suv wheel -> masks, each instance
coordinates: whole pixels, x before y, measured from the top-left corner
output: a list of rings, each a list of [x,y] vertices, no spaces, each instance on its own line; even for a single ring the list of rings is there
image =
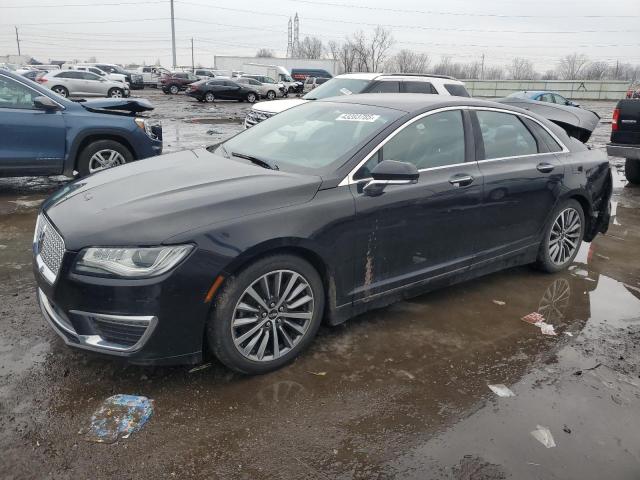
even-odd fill
[[[215,101],[215,97],[213,93],[211,92],[207,92],[204,97],[204,99],[207,103],[211,103]]]
[[[266,96],[268,100],[272,100],[276,98],[276,92],[272,90],[268,91]]]
[[[638,185],[640,184],[640,159],[626,159],[625,166],[625,176],[629,183],[633,184]]]
[[[113,98],[122,98],[124,97],[124,93],[122,89],[118,88],[111,88],[108,93],[108,97]]]
[[[169,92],[174,95],[179,93],[179,87],[176,85],[171,85],[169,88]]]
[[[51,90],[56,93],[66,98],[69,96],[69,92],[65,87],[61,86],[53,86]]]
[[[127,163],[135,160],[132,154],[125,146],[118,142],[113,140],[99,140],[91,143],[84,148],[79,155],[77,161],[77,166],[80,176],[84,177],[93,173]]]
[[[236,275],[228,279],[222,291],[218,293],[207,328],[208,342],[216,357],[229,368],[245,374],[260,374],[275,370],[292,361],[310,344],[320,325],[324,307],[324,288],[319,274],[309,263],[299,257],[286,254],[279,254],[263,258],[255,262]]]

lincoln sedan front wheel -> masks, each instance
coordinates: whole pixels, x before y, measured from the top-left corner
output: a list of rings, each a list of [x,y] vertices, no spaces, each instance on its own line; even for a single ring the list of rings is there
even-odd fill
[[[301,258],[293,255],[274,255],[259,260],[228,280],[224,288],[217,294],[207,331],[210,346],[217,358],[231,369],[248,374],[261,374],[277,369],[291,361],[310,344],[319,327],[324,307],[324,290],[321,278],[313,266]]]

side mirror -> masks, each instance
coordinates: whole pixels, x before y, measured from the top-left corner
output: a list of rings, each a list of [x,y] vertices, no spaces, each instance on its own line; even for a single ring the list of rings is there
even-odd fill
[[[38,96],[33,99],[33,103],[36,108],[41,109],[46,111],[50,111],[59,110],[60,108],[59,104],[58,104],[48,97],[46,96]]]
[[[368,196],[377,196],[382,194],[387,185],[403,185],[412,184],[417,182],[420,174],[416,166],[410,163],[391,160],[384,160],[373,169],[371,173],[373,179],[366,184],[363,189],[363,193]]]

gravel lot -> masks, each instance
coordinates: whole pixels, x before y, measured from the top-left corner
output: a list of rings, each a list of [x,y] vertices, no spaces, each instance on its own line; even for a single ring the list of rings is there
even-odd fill
[[[337,328],[322,328],[311,349],[290,367],[262,377],[241,377],[213,362],[210,367],[190,374],[189,367],[145,369],[69,350],[44,322],[35,301],[35,285],[31,271],[31,237],[40,202],[66,180],[60,179],[0,179],[0,425],[0,478],[168,478],[325,479],[329,478],[478,479],[637,479],[640,475],[640,216],[640,189],[626,187],[616,162],[614,214],[608,234],[584,245],[570,271],[548,276],[525,268],[512,269],[365,314]],[[147,97],[157,106],[153,116],[163,122],[166,152],[216,143],[239,130],[248,104],[229,102],[202,104],[184,96],[166,96],[154,89],[133,93]],[[93,413],[108,396],[120,393],[145,395],[155,400],[155,413],[143,430],[112,445],[87,443],[83,436]],[[601,149],[608,139],[613,101],[588,104],[603,117],[591,143]],[[541,335],[540,330],[520,320],[523,315],[540,310],[560,334],[555,337]],[[549,427],[557,447],[547,449],[530,434],[538,425]],[[499,398],[486,385],[506,384],[516,397]]]

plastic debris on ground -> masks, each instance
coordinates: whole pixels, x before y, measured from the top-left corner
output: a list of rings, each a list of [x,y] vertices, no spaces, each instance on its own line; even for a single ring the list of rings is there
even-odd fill
[[[499,300],[493,299],[495,300],[492,300],[493,303],[497,305],[502,306],[506,305],[506,302]]]
[[[316,376],[326,376],[327,372],[314,372],[310,371],[307,373],[309,373]]]
[[[538,424],[536,430],[530,432],[533,437],[541,443],[547,448],[551,448],[556,447],[556,444],[550,430],[546,427],[539,425]]]
[[[211,367],[212,365],[212,363],[207,363],[199,365],[198,365],[192,368],[188,371],[188,373],[192,373],[207,369]]]
[[[91,418],[91,425],[85,437],[87,441],[102,443],[114,443],[120,438],[128,438],[131,434],[140,430],[153,414],[154,402],[146,397],[122,394],[118,394],[107,398]]]
[[[554,329],[553,325],[546,323],[544,318],[539,312],[533,312],[525,316],[521,319],[526,322],[534,325],[541,329],[541,334],[555,336],[557,335]]]
[[[494,385],[488,385],[489,388],[497,395],[501,397],[513,397],[516,395],[510,389],[503,384],[496,384]]]

